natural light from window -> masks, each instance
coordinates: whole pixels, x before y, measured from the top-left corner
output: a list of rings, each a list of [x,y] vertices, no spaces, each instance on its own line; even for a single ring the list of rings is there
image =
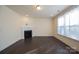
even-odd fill
[[[74,39],[79,40],[79,7],[78,7],[76,8],[75,8],[72,10],[68,12],[63,15],[58,17],[58,34],[60,34]]]

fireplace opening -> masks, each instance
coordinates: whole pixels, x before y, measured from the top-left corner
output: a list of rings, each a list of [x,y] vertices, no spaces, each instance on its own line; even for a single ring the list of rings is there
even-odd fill
[[[27,30],[25,31],[24,32],[24,38],[25,40],[31,38],[32,38],[32,30]]]

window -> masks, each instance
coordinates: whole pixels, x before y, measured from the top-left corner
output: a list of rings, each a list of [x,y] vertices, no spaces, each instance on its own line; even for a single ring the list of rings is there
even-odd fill
[[[63,16],[59,18],[58,23],[59,27],[58,28],[58,33],[63,35],[64,33],[64,26],[63,28],[64,24],[64,17]]]
[[[58,33],[65,36],[77,39],[78,41],[79,37],[79,7],[76,8],[66,13],[62,16],[58,17]]]

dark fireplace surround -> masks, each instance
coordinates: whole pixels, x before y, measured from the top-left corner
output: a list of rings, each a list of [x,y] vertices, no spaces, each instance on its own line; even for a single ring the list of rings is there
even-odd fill
[[[24,39],[27,40],[28,38],[32,38],[32,30],[25,30],[24,33]]]

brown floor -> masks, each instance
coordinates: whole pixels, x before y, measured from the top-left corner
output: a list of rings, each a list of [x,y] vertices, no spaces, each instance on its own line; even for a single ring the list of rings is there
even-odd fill
[[[59,40],[54,37],[33,37],[32,39],[28,39],[26,40],[22,39],[17,42],[9,47],[0,52],[0,54],[78,54],[79,52],[76,51],[71,48]]]

